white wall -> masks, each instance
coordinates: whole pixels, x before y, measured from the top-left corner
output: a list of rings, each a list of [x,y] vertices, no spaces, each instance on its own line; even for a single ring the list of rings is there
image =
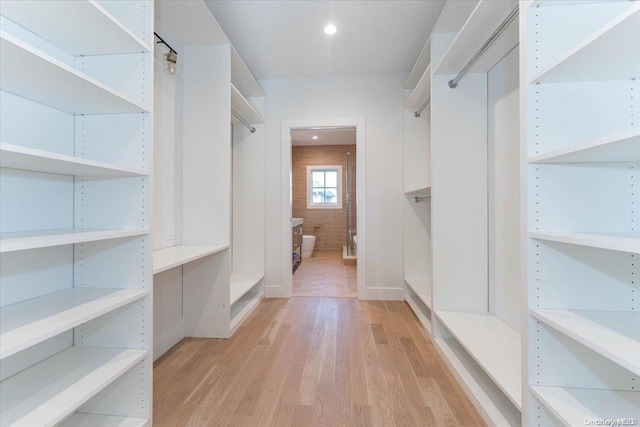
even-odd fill
[[[288,271],[282,272],[282,216],[289,213],[282,211],[281,199],[283,168],[281,157],[281,121],[297,120],[366,119],[366,150],[357,154],[366,156],[367,216],[366,220],[367,250],[366,295],[371,298],[403,300],[403,253],[402,236],[403,170],[402,147],[403,117],[403,93],[402,86],[406,73],[389,74],[348,76],[308,79],[278,80],[267,80],[259,82],[266,93],[267,111],[266,123],[267,199],[267,251],[266,296],[282,295],[282,274],[292,274]]]

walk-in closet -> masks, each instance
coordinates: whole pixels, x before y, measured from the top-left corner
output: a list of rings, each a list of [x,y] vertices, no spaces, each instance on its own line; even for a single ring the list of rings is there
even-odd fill
[[[223,1],[201,0],[1,0],[0,5],[0,426],[134,427],[195,426],[366,426],[549,427],[593,425],[639,425],[640,413],[640,2],[627,0]]]

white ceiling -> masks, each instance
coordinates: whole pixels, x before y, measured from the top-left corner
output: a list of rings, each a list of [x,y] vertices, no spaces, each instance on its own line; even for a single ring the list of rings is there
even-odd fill
[[[220,25],[258,80],[271,79],[409,71],[426,41],[444,5],[444,0],[402,1],[299,1],[229,1],[207,0],[206,3]],[[334,36],[324,35],[323,28],[330,21],[339,28]]]
[[[356,128],[346,128],[344,129],[297,129],[291,131],[292,145],[296,146],[333,145],[356,145]],[[313,136],[318,136],[317,140],[312,139]]]

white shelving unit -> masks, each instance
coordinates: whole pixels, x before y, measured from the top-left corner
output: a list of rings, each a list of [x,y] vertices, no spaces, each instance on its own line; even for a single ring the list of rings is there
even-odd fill
[[[61,333],[137,300],[147,295],[145,290],[120,289],[78,288],[69,288],[64,290],[8,306],[0,309],[1,326],[0,345],[0,359],[3,359]]]
[[[79,427],[83,426],[104,427],[145,427],[147,419],[134,417],[127,417],[107,416],[91,414],[84,414],[76,413],[62,424],[63,427]]]
[[[521,409],[521,341],[520,334],[512,329],[493,315],[486,313],[471,313],[444,311],[436,311],[436,315],[444,325],[469,354],[496,384],[509,398],[515,406]]]
[[[459,22],[465,19],[464,24],[456,33],[455,37],[435,67],[433,74],[454,74],[460,71],[479,49],[495,30],[518,5],[518,1],[486,0],[481,0],[476,3],[475,9],[468,15],[461,14],[456,17]],[[518,44],[518,26],[512,24],[499,39],[495,41],[470,70],[471,73],[482,72],[487,72]]]
[[[48,247],[100,241],[105,240],[144,235],[148,233],[148,229],[137,229],[125,230],[127,229],[101,230],[77,228],[73,229],[58,229],[4,233],[0,234],[0,253],[4,253]]]
[[[228,246],[198,245],[179,245],[153,251],[153,274],[157,274],[182,265],[217,253],[228,249]]]
[[[233,306],[239,300],[256,286],[264,277],[259,275],[247,275],[231,274],[230,299],[230,304]]]
[[[565,425],[572,426],[583,424],[585,420],[600,419],[631,419],[637,416],[637,410],[640,405],[640,393],[635,392],[581,389],[536,386],[531,388],[532,395],[542,403],[549,412]]]
[[[611,232],[603,233],[605,232],[595,233],[557,232],[549,233],[531,232],[529,236],[533,239],[557,242],[604,249],[634,253],[640,253],[640,232],[619,232],[615,233]]]
[[[175,2],[156,2],[156,30],[178,53],[178,73],[173,78],[162,74],[157,88],[158,110],[170,112],[157,127],[156,149],[160,168],[155,172],[161,187],[155,187],[157,196],[154,216],[159,226],[154,228],[154,285],[158,296],[154,302],[160,317],[154,341],[156,358],[185,337],[229,338],[262,299],[265,268],[265,217],[266,193],[264,185],[265,167],[265,100],[263,91],[210,12],[205,2],[197,1],[183,7]],[[179,139],[166,138],[163,132],[174,132],[178,127],[183,130]],[[231,111],[239,115],[256,129],[253,134]],[[216,187],[215,192],[209,187],[212,181]]]
[[[4,60],[0,66],[0,71],[3,76],[0,89],[51,107],[73,114],[107,114],[148,112],[145,107],[129,97],[92,78],[59,60],[2,31],[0,35],[0,49],[3,53]]]
[[[531,310],[531,315],[542,322],[550,326],[585,346],[624,367],[635,374],[640,375],[640,327],[640,313],[633,312],[562,310]]]
[[[621,132],[572,147],[557,150],[544,154],[537,155],[529,158],[529,163],[551,164],[552,163],[592,163],[605,162],[609,163],[628,162],[636,162],[640,161],[640,129],[631,129],[626,131]]]
[[[637,386],[640,370],[639,268],[640,238],[638,227],[640,212],[637,208],[640,160],[640,124],[637,119],[639,104],[635,100],[640,72],[640,6],[634,2],[545,2],[539,1],[521,10],[523,45],[521,82],[523,174],[524,194],[523,260],[529,269],[523,276],[527,292],[527,335],[524,346],[528,373],[526,422],[537,426],[543,420],[549,425],[578,425],[589,419],[611,419],[637,418],[640,413],[640,393]]]
[[[448,1],[430,37],[432,71],[431,82],[430,181],[430,218],[434,226],[430,233],[431,280],[432,336],[440,355],[464,388],[487,424],[491,426],[522,426],[523,405],[521,326],[522,310],[518,251],[520,247],[519,152],[513,148],[519,136],[519,67],[518,58],[519,28],[517,20],[511,22],[482,55],[476,56],[484,44],[519,6],[519,1],[482,0],[465,2]],[[448,85],[473,57],[477,59],[453,88]],[[411,241],[411,236],[405,236],[405,241]]]
[[[151,140],[153,70],[147,68],[153,56],[153,9],[150,0],[119,2],[81,0],[70,2],[3,1],[0,5],[0,167],[0,296],[0,426],[105,425],[151,426],[152,359],[149,334],[152,315],[150,228]]]
[[[148,176],[149,174],[145,171],[132,168],[122,168],[112,164],[66,155],[10,144],[0,143],[0,167],[38,172],[67,175],[92,176],[98,177],[115,176]]]
[[[403,206],[404,244],[404,262],[405,300],[427,332],[431,334],[432,324],[431,227],[430,199],[431,195],[431,111],[427,101],[431,98],[431,38],[425,44],[405,84],[405,99],[403,147],[404,167],[404,188],[405,198]],[[421,107],[421,112],[416,117],[417,111]]]
[[[7,379],[0,384],[0,394],[2,425],[28,426],[41,425],[55,425],[77,410],[82,405],[148,356],[148,352],[143,350],[127,350],[80,346],[75,346]]]

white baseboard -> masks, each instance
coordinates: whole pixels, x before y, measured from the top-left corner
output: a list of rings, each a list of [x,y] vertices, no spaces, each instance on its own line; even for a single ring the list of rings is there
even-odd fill
[[[289,298],[293,295],[289,292],[282,286],[265,286],[264,291],[265,289],[265,297],[268,298]]]
[[[155,339],[153,345],[153,355],[154,361],[156,360],[170,349],[179,342],[185,337],[184,326],[184,320],[181,319],[176,325]]]

